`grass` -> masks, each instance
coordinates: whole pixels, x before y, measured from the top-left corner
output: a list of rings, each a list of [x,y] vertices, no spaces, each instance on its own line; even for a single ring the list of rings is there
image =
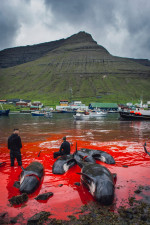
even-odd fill
[[[145,102],[150,100],[150,68],[124,58],[115,57],[98,49],[83,50],[81,44],[74,46],[69,44],[59,48],[57,52],[53,51],[37,60],[17,66],[5,69],[0,69],[0,81],[1,85],[0,94],[0,99],[20,98],[24,99],[39,100],[48,105],[58,105],[60,100],[66,98],[64,99],[80,100],[84,103],[88,104],[91,102],[115,102],[120,103],[131,102],[136,102],[142,97]],[[79,50],[75,50],[77,46]],[[70,89],[72,89],[72,94],[70,90]]]

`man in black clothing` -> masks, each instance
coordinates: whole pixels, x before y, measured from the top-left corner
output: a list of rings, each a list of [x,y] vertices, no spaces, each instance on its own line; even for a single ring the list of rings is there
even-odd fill
[[[14,166],[14,161],[16,157],[19,166],[21,166],[22,165],[21,152],[20,150],[22,147],[21,139],[19,135],[19,129],[14,129],[13,133],[8,139],[8,149],[10,149],[10,154],[11,166]]]
[[[65,155],[69,155],[70,153],[70,144],[67,140],[66,142],[66,137],[63,137],[63,143],[61,144],[59,152],[55,152],[54,154],[54,158],[57,158],[58,156]]]

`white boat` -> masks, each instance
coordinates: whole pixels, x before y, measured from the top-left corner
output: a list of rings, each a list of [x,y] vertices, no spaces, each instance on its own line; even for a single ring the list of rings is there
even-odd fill
[[[107,112],[97,111],[92,111],[89,113],[90,117],[100,117],[108,115],[107,114]]]
[[[36,111],[32,112],[31,111],[32,116],[44,116],[46,114],[44,112]]]
[[[81,113],[76,113],[76,115],[73,115],[74,119],[79,120],[83,120],[91,118],[90,117],[90,115],[89,114]]]
[[[45,117],[49,117],[47,118],[52,117],[52,112],[46,112],[45,115]]]

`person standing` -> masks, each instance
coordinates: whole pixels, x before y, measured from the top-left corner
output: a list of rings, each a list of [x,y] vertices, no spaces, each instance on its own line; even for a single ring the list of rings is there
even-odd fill
[[[22,160],[21,153],[22,144],[21,139],[19,135],[19,129],[14,129],[13,133],[8,139],[8,149],[10,149],[10,156],[11,166],[14,166],[15,157],[16,158],[19,166],[23,165],[22,164]]]
[[[66,142],[66,137],[61,138],[63,139],[63,142],[60,147],[59,152],[55,152],[54,154],[54,158],[57,158],[58,156],[65,155],[69,155],[70,153],[70,144],[67,140]]]

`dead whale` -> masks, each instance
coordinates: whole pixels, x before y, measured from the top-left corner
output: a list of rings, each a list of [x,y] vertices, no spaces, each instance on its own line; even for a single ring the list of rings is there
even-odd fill
[[[105,167],[99,164],[88,162],[83,162],[79,156],[77,155],[74,156],[77,162],[77,163],[81,168],[81,173],[77,173],[81,175],[81,181],[88,189],[92,195],[95,199],[97,201],[105,205],[109,205],[113,203],[114,198],[115,184],[114,180],[115,178],[115,173],[114,175]]]
[[[64,155],[60,157],[55,161],[55,163],[53,165],[52,169],[52,173],[55,174],[64,174],[66,172],[72,167],[76,164],[76,162],[74,158],[74,155]]]
[[[77,151],[76,150],[76,154],[77,154],[83,159],[87,162],[93,162],[94,164],[95,160],[99,160],[108,164],[115,164],[115,160],[114,159],[111,155],[104,151],[99,150],[95,150],[83,148],[81,149]]]
[[[23,192],[29,194],[34,192],[35,190],[39,185],[44,173],[44,169],[43,165],[39,162],[35,161],[36,162],[31,162],[25,169],[22,167],[23,172],[22,170],[20,177],[20,188],[19,186],[20,192]]]

